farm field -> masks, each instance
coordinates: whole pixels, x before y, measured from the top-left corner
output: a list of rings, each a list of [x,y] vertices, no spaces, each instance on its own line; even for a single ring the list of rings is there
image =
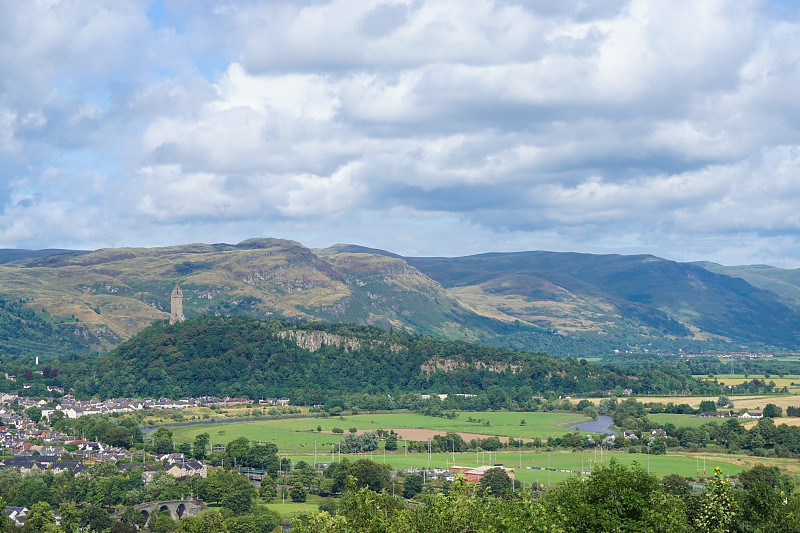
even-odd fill
[[[515,469],[516,479],[527,484],[537,482],[546,486],[549,480],[553,484],[565,480],[581,470],[582,465],[587,473],[593,467],[596,458],[597,465],[601,465],[600,456],[593,450],[575,452],[561,451],[551,453],[549,459],[546,451],[528,451],[524,450],[520,452],[507,451],[474,453],[468,452],[451,454],[445,453],[433,453],[429,461],[426,453],[387,453],[384,462],[399,470],[406,470],[412,468],[440,468],[445,469],[454,464],[461,466],[473,466],[498,464]],[[703,478],[703,458],[706,458],[706,477],[713,477],[714,466],[720,466],[724,475],[734,475],[748,468],[738,456],[700,455],[650,455],[650,472],[659,477],[674,473],[687,477],[697,477],[698,469]],[[607,455],[603,454],[603,464],[613,458],[621,464],[630,465],[637,463],[646,469],[648,462],[647,454],[631,454],[626,451],[612,451]],[[362,456],[382,464],[385,458],[382,453],[376,452]],[[303,460],[311,464],[314,456],[302,455],[288,455],[294,461]],[[331,462],[331,455],[317,455],[317,462]],[[348,454],[347,458],[351,461],[361,458],[361,454]],[[541,470],[548,467],[548,461],[551,469],[575,471],[571,472]],[[334,460],[338,460],[338,455],[334,455]]]
[[[499,436],[504,441],[510,437],[528,439],[543,438],[562,435],[569,432],[566,427],[589,420],[589,418],[578,414],[559,413],[485,412],[463,412],[453,419],[411,413],[369,414],[322,418],[298,418],[207,424],[171,428],[175,442],[192,442],[197,434],[208,432],[212,445],[223,445],[242,435],[252,441],[273,442],[280,450],[313,451],[316,443],[317,450],[327,450],[344,435],[331,433],[335,427],[346,432],[355,427],[359,432],[393,429],[401,435],[400,439],[425,440],[437,432],[443,434],[448,431],[463,433],[466,440],[477,437]]]
[[[765,395],[753,395],[729,396],[730,400],[734,403],[735,409],[759,410],[763,409],[766,404],[771,403],[785,410],[787,406],[800,406],[800,395]],[[701,401],[707,400],[716,401],[719,396],[632,396],[630,397],[642,403],[661,403],[665,405],[669,403],[677,404],[687,404],[694,408],[698,408]],[[599,398],[586,398],[596,405],[602,401],[608,399],[608,397],[603,397]],[[618,401],[624,401],[625,398],[618,398]]]
[[[698,427],[713,421],[720,423],[726,419],[708,418],[702,418],[695,415],[684,414],[658,413],[656,414],[648,414],[647,416],[648,420],[661,425],[672,424],[678,427]]]
[[[743,374],[718,374],[711,377],[708,375],[694,375],[693,377],[700,380],[711,381],[715,379],[719,382],[728,385],[738,385],[742,383],[754,380],[760,380],[768,382],[774,382],[777,387],[787,387],[800,385],[800,375],[796,374],[786,374],[782,377],[771,374],[767,377],[763,374],[749,374],[746,376]]]

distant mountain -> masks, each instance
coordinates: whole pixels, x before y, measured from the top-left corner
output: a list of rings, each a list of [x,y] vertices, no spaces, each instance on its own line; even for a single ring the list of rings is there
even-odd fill
[[[611,334],[621,321],[631,320],[669,335],[681,337],[690,335],[698,339],[716,336],[746,343],[759,343],[796,347],[800,333],[800,317],[795,306],[791,306],[775,293],[752,285],[740,278],[714,273],[698,265],[676,262],[646,255],[631,256],[544,252],[499,253],[457,258],[409,258],[408,262],[430,277],[440,282],[450,295],[476,308],[480,306],[498,311],[507,317],[547,327],[571,331],[594,330]]]
[[[37,258],[50,256],[60,254],[74,254],[87,253],[84,251],[60,249],[26,250],[27,249],[0,249],[0,264],[2,264],[32,258]]]
[[[0,265],[0,295],[8,301],[24,301],[27,307],[52,324],[69,324],[72,332],[94,348],[112,348],[168,314],[172,288],[179,282],[184,294],[184,312],[188,318],[203,314],[373,325],[389,330],[405,330],[419,334],[564,355],[592,355],[623,351],[672,351],[774,346],[796,349],[800,330],[798,305],[783,294],[693,264],[679,263],[654,257],[543,252],[496,253],[457,258],[406,258],[382,250],[343,244],[313,250],[296,242],[277,239],[252,239],[236,244],[191,244],[160,248],[124,248],[31,257]]]
[[[740,278],[757,287],[774,293],[785,302],[794,307],[800,307],[800,269],[784,269],[766,265],[725,266],[710,262],[696,262],[695,264],[713,272],[730,276]]]

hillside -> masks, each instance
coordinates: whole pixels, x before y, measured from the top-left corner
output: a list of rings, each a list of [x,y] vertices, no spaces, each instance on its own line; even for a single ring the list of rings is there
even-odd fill
[[[797,347],[800,325],[797,310],[773,292],[758,288],[737,277],[713,273],[697,265],[670,261],[652,256],[632,256],[542,252],[501,253],[457,258],[408,258],[409,263],[442,284],[450,295],[473,306],[498,311],[507,318],[567,331],[596,331],[612,335],[621,322],[633,321],[665,335],[680,337],[691,336],[700,340],[716,336],[746,343],[759,343]]]
[[[185,315],[245,316],[358,324],[519,349],[582,356],[626,352],[726,349],[769,346],[798,347],[798,309],[790,300],[738,278],[711,272],[697,265],[678,263],[654,257],[541,252],[490,254],[458,258],[404,258],[393,253],[352,245],[337,245],[324,249],[311,249],[291,240],[254,239],[235,244],[195,244],[158,248],[120,248],[28,258],[0,265],[0,295],[9,301],[24,300],[27,307],[53,326],[69,323],[92,348],[110,349],[168,315],[170,293],[177,282],[183,287]]]
[[[85,253],[82,251],[59,249],[30,250],[20,249],[0,249],[0,264],[12,262],[32,258],[38,258],[61,254],[68,254]]]
[[[403,260],[365,254],[340,253],[326,257],[291,241],[266,239],[246,241],[237,245],[190,245],[149,249],[105,249],[81,255],[60,255],[26,260],[0,266],[0,294],[26,298],[32,307],[43,308],[56,317],[76,317],[108,348],[130,337],[154,321],[165,317],[169,309],[169,296],[174,284],[180,283],[186,297],[184,306],[187,316],[206,314],[232,316],[245,314],[263,317],[274,316],[306,320],[317,319],[375,324],[385,327],[410,327],[423,333],[447,334],[449,330],[459,328],[466,312],[435,283],[408,266]]]
[[[346,324],[293,324],[279,320],[260,320],[249,317],[222,317],[200,316],[174,325],[158,321],[107,355],[60,361],[57,366],[59,379],[74,386],[78,395],[171,397],[212,395],[256,398],[290,396],[298,403],[315,404],[346,395],[366,393],[382,396],[414,392],[481,394],[493,390],[496,396],[547,394],[590,394],[617,387],[664,393],[682,390],[719,390],[716,384],[695,381],[691,376],[668,370],[644,370],[633,378],[610,368],[576,360],[481,346],[464,342],[439,340],[410,333]]]
[[[740,278],[757,287],[775,293],[787,304],[794,307],[800,307],[800,269],[785,269],[764,265],[725,266],[710,262],[696,262],[695,264],[715,273]]]
[[[27,306],[21,301],[8,301],[0,296],[0,346],[4,355],[16,356],[30,354],[40,355],[44,358],[71,353],[79,353],[87,351],[92,339],[86,330],[73,321],[58,323],[54,323],[42,316],[37,316],[31,308]]]

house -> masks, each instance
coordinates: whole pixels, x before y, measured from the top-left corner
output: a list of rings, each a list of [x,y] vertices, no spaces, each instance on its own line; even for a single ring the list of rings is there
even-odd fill
[[[763,418],[763,414],[760,412],[746,412],[739,415],[738,418],[745,419],[759,419]]]
[[[197,475],[203,478],[207,478],[207,468],[204,463],[197,461],[186,461],[188,462],[174,464],[166,470],[171,476],[178,478],[183,478]]]
[[[16,526],[19,527],[23,526],[29,511],[26,507],[6,507],[3,511],[9,519],[13,521]]]
[[[698,416],[702,418],[723,418],[727,416],[728,416],[726,412],[715,411],[713,412],[706,412],[702,413]]]

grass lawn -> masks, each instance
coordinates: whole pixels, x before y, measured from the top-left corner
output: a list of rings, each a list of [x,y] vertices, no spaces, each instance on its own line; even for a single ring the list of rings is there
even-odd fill
[[[561,435],[569,432],[566,427],[589,419],[581,415],[566,413],[495,412],[462,412],[454,419],[450,419],[403,412],[399,413],[354,415],[323,418],[301,418],[207,424],[172,428],[174,439],[178,442],[192,442],[197,434],[208,432],[213,445],[223,445],[242,435],[252,441],[273,442],[280,450],[313,453],[316,444],[317,450],[327,452],[343,435],[330,433],[335,427],[347,431],[352,427],[360,431],[411,429],[463,432],[487,437],[498,436],[505,440],[509,437],[530,439]],[[321,432],[316,431],[317,427],[321,428]]]
[[[284,503],[279,497],[270,503],[260,504],[279,514],[283,518],[290,518],[308,512],[317,512],[319,509],[319,504],[322,499],[318,496],[313,494],[308,494],[306,502],[293,502],[287,497]]]

